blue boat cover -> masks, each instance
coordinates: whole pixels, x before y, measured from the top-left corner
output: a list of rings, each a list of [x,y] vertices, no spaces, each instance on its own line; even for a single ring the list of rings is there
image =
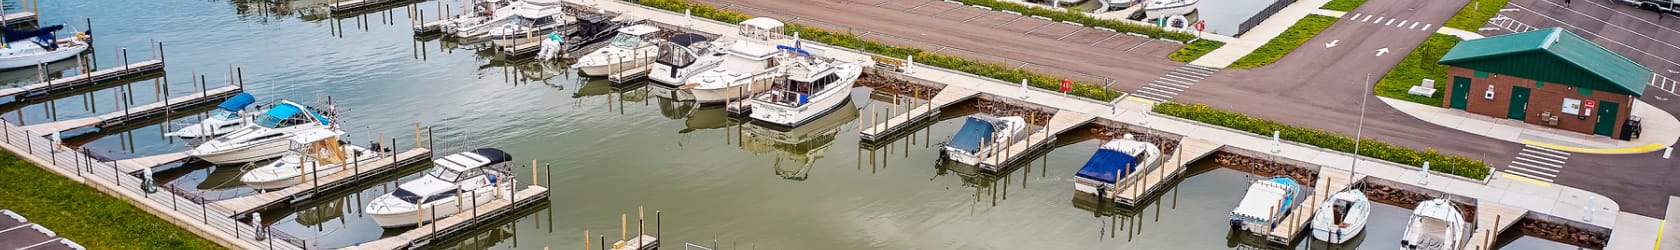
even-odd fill
[[[264,113],[264,115],[257,120],[258,124],[265,127],[276,127],[280,122],[301,112],[306,112],[307,108],[287,103],[281,103],[276,105]],[[312,110],[308,110],[309,115],[313,116],[323,124],[330,124],[329,120]]]
[[[777,48],[781,50],[787,50],[795,52],[801,54],[805,56],[810,56],[810,53],[809,53],[801,48],[786,46],[788,45],[777,45]]]
[[[53,25],[31,30],[17,30],[6,28],[0,28],[3,32],[4,40],[7,43],[11,43],[26,40],[32,38],[36,38],[42,41],[52,41],[54,37],[54,32],[61,30],[65,26],[61,25]]]
[[[218,108],[229,111],[237,111],[242,109],[255,102],[254,96],[250,94],[242,92],[226,100],[218,106]]]
[[[994,128],[992,124],[979,118],[973,117],[969,117],[965,123],[946,145],[947,146],[954,147],[969,152],[976,152],[982,143],[990,143],[994,133]]]
[[[1098,150],[1087,162],[1082,168],[1077,171],[1076,176],[1101,181],[1104,183],[1112,184],[1116,183],[1118,179],[1123,178],[1137,169],[1133,164],[1135,157],[1116,150],[1103,148]]]
[[[1293,201],[1298,191],[1299,184],[1293,179],[1286,177],[1273,177],[1270,181],[1281,184],[1289,188],[1285,194],[1285,198],[1279,212],[1287,214],[1289,208],[1293,206]]]

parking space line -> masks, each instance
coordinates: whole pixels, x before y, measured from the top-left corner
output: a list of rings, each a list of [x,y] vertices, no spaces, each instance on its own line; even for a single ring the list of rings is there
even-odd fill
[[[1055,39],[1059,41],[1078,33],[1087,29],[1076,29],[1076,30],[1060,37],[1057,39]]]
[[[1017,17],[1006,22],[996,25],[992,26],[995,27],[1001,27],[1012,23],[1016,21],[1026,17],[1027,16],[1017,16]]]
[[[1662,61],[1670,63],[1672,65],[1680,65],[1680,63],[1675,62],[1661,56],[1658,56],[1642,49],[1634,47],[1625,43],[1599,34],[1595,32],[1585,32],[1587,33],[1605,40],[1639,52]],[[1547,16],[1541,15],[1541,16],[1560,24],[1567,25],[1578,30],[1587,31],[1591,31],[1580,28],[1580,26],[1572,24]],[[1680,48],[1668,43],[1653,39],[1633,31],[1634,33],[1656,42],[1667,44],[1672,47]],[[1617,25],[1600,21],[1603,23],[1631,32],[1632,31]],[[1533,11],[1522,6],[1512,3],[1512,6],[1531,12]],[[1581,14],[1579,12],[1574,13]]]
[[[930,0],[928,1],[923,3],[915,6],[911,8],[904,10],[907,11],[912,11],[916,9],[927,5],[932,3],[942,1],[940,0]]]
[[[982,17],[986,16],[992,13],[993,12],[982,12],[981,14],[971,17],[962,21],[962,22],[966,23],[979,18]]]
[[[1125,50],[1126,51],[1130,51],[1142,46],[1148,43],[1151,40],[1144,40],[1144,41],[1137,44]]]
[[[874,4],[871,6],[879,7],[887,3],[893,2],[897,0],[884,0],[884,1]]]
[[[1116,33],[1108,37],[1092,43],[1088,46],[1096,46],[1096,45],[1114,38],[1119,36],[1122,34],[1120,33]]]
[[[957,6],[959,7],[952,8],[945,11],[943,11],[932,16],[937,17],[942,16],[942,15],[953,12],[957,10],[963,9],[962,6]]]
[[[1037,30],[1055,23],[1046,23],[1041,25],[1028,30],[1029,31],[1024,32],[1024,34],[1030,34]]]

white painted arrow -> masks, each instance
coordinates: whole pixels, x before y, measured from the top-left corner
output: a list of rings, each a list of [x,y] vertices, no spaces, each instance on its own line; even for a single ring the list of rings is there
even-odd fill
[[[1389,49],[1385,47],[1386,48],[1383,48],[1376,50],[1376,56],[1381,56],[1389,52]]]
[[[1337,43],[1340,41],[1338,40],[1334,40],[1325,44],[1326,48],[1331,48],[1337,46]]]

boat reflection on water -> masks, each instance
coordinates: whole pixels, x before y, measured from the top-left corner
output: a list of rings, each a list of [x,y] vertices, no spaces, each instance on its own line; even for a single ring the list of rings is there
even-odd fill
[[[620,84],[614,84],[604,77],[588,77],[583,80],[581,84],[573,94],[572,98],[580,98],[607,95],[611,101],[636,102],[648,101],[648,95],[645,90],[647,83],[646,81],[642,81]]]
[[[743,136],[741,143],[742,148],[757,155],[775,154],[776,157],[772,165],[776,174],[784,179],[802,181],[807,179],[815,162],[825,156],[827,149],[831,146],[844,125],[848,124],[858,116],[858,110],[850,100],[845,100],[838,109],[799,127],[785,128],[772,124],[760,122],[750,122],[742,126]]]
[[[253,168],[273,160],[265,160],[246,164],[215,165],[207,162],[197,161],[189,162],[177,167],[154,173],[155,180],[164,188],[175,188],[177,192],[191,196],[197,196],[204,201],[215,201],[235,198],[256,193],[256,190],[249,187],[238,179],[244,174],[244,168],[248,165]]]

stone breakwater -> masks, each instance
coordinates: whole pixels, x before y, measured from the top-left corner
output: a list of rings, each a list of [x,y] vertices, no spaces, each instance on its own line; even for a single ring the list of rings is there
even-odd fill
[[[915,83],[883,74],[865,74],[856,81],[854,85],[857,86],[869,87],[878,92],[910,97],[920,99],[927,100],[940,91],[939,89],[925,85]]]
[[[1311,186],[1315,185],[1318,172],[1315,170],[1302,167],[1291,164],[1276,162],[1269,159],[1259,158],[1225,151],[1221,151],[1214,154],[1214,160],[1221,166],[1253,174],[1260,177],[1283,176],[1289,177],[1304,185]]]
[[[1041,126],[1045,125],[1054,113],[1038,109],[1025,107],[1004,102],[985,99],[978,99],[975,107],[982,113],[998,117],[1019,116],[1023,118],[1029,123]]]
[[[1524,235],[1532,236],[1591,249],[1603,249],[1607,242],[1608,234],[1587,231],[1577,227],[1570,226],[1566,224],[1548,221],[1525,218],[1517,222],[1517,226]]]

